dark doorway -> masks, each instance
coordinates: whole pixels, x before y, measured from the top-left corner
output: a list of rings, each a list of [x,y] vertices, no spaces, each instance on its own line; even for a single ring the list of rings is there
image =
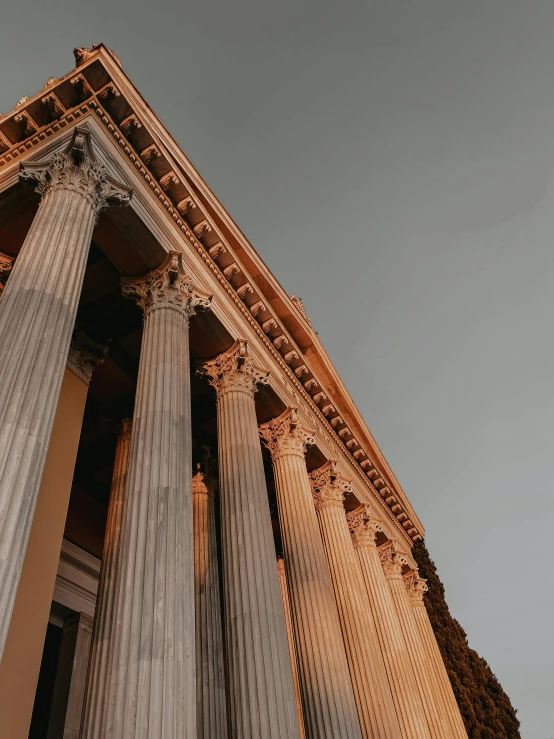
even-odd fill
[[[62,635],[62,628],[53,624],[49,623],[47,628],[40,671],[35,698],[29,734],[29,739],[46,739],[47,735],[48,725],[57,668]]]

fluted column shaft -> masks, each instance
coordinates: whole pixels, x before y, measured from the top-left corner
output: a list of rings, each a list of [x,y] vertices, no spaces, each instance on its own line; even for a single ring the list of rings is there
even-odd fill
[[[427,589],[426,581],[419,577],[418,572],[412,570],[403,577],[405,589],[420,636],[425,648],[429,664],[434,674],[438,689],[438,698],[439,708],[448,718],[452,732],[452,736],[458,739],[467,739],[467,734],[446,668],[444,664],[424,602],[423,596]]]
[[[114,604],[116,592],[116,580],[121,568],[120,557],[121,530],[123,517],[125,490],[128,470],[132,423],[130,419],[125,419],[122,423],[121,431],[117,441],[108,511],[100,577],[92,640],[91,655],[87,685],[83,723],[84,736],[96,739],[103,739],[100,733],[102,720],[108,700],[106,689],[110,657],[113,649]]]
[[[274,739],[299,738],[299,731],[291,667],[277,570],[275,566],[275,549],[254,402],[256,384],[267,381],[267,373],[255,367],[244,340],[238,340],[229,351],[204,365],[204,370],[217,392],[217,406],[224,606],[224,628],[228,666],[230,720],[231,736],[240,739]]]
[[[298,664],[306,733],[310,739],[347,739],[361,736],[360,727],[333,588],[315,511],[305,460],[305,445],[313,442],[313,432],[298,425],[296,408],[261,426],[260,432],[272,455],[283,545],[287,570],[291,611],[298,657]]]
[[[364,582],[377,632],[386,670],[402,732],[403,739],[424,739],[430,736],[421,698],[390,590],[386,580],[377,550],[375,540],[375,533],[382,530],[378,521],[364,507],[348,514],[347,518],[360,571]]]
[[[188,320],[196,305],[208,307],[209,298],[196,292],[179,253],[171,252],[160,267],[139,280],[124,280],[123,294],[137,301],[145,314],[120,541],[119,570],[116,578],[110,659],[106,668],[106,700],[100,726],[90,724],[84,738],[100,736],[104,739],[196,739],[195,634],[192,486]]]
[[[283,558],[279,557],[277,561],[281,593],[285,615],[285,619],[290,658],[292,667],[294,687],[299,721],[301,739],[305,739],[304,721],[298,673],[297,658],[297,653],[294,636],[290,607],[290,601],[288,591],[285,563]]]
[[[407,565],[407,559],[398,549],[396,542],[390,541],[377,549],[389,587],[404,637],[422,701],[426,717],[430,735],[434,739],[453,739],[449,724],[445,716],[440,713],[436,698],[436,685],[432,669],[428,662],[426,652],[407,599],[401,573],[403,567]]]
[[[115,201],[130,201],[130,189],[115,190],[103,167],[97,164],[91,149],[88,132],[77,128],[68,148],[47,161],[21,165],[21,177],[38,183],[37,190],[43,197],[0,300],[0,658],[3,650],[15,598],[68,353],[95,219],[100,209]]]
[[[192,486],[193,496],[194,550],[196,624],[196,690],[197,712],[197,739],[225,739],[228,735],[227,722],[222,628],[214,503],[214,486],[211,480],[199,471],[194,477]]]
[[[338,608],[363,736],[367,739],[400,739],[401,732],[370,607],[365,587],[353,548],[342,501],[344,492],[350,489],[349,483],[339,477],[335,463],[331,461],[311,473],[312,490]]]

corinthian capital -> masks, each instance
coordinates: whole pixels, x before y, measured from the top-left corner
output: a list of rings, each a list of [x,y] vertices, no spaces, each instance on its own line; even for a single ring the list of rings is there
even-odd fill
[[[375,539],[377,532],[382,531],[382,526],[380,521],[374,517],[369,506],[361,506],[356,509],[348,513],[346,517],[354,546],[356,548],[367,546],[375,546]]]
[[[14,258],[4,254],[0,252],[0,295],[3,290],[9,274],[13,266]]]
[[[304,457],[307,446],[314,443],[314,431],[299,424],[297,408],[292,407],[285,410],[281,415],[259,427],[260,435],[271,454],[273,460],[285,455],[295,455]]]
[[[267,385],[269,372],[255,364],[248,350],[248,342],[244,339],[237,339],[230,349],[204,364],[199,370],[199,374],[206,376],[219,397],[228,391],[239,391],[252,393],[256,392],[258,385]]]
[[[87,385],[90,383],[94,369],[104,361],[107,351],[107,347],[92,341],[80,329],[74,329],[67,360],[67,365],[69,369]]]
[[[56,153],[49,159],[36,162],[21,163],[19,179],[37,184],[35,190],[42,196],[54,191],[70,191],[78,193],[87,199],[96,213],[109,206],[123,206],[129,204],[132,196],[132,188],[120,183],[110,176],[105,167],[97,161],[92,148],[90,132],[86,128],[76,127],[73,132],[72,138],[65,150]]]
[[[181,312],[188,318],[194,314],[197,307],[206,309],[210,307],[212,296],[195,288],[192,279],[186,272],[183,258],[181,253],[172,251],[167,256],[162,264],[156,269],[139,278],[122,278],[122,293],[125,297],[135,300],[142,309],[145,315],[152,311],[163,308],[176,310]]]
[[[323,465],[310,473],[310,481],[315,505],[317,510],[321,510],[327,507],[341,507],[345,492],[351,492],[351,482],[340,476],[337,467],[337,462],[334,460],[330,460]]]
[[[423,599],[424,595],[428,590],[427,581],[419,576],[419,572],[416,570],[411,570],[403,576],[403,579],[406,590],[411,602],[413,606],[423,605]]]
[[[391,540],[377,548],[385,574],[388,578],[397,577],[401,577],[402,567],[408,564],[408,562],[405,554],[398,549],[398,544],[395,540]]]

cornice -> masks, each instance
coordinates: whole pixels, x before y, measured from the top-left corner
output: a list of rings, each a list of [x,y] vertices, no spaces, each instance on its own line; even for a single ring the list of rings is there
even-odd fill
[[[366,490],[406,539],[414,542],[422,538],[424,530],[382,454],[316,336],[299,300],[287,295],[156,117],[122,70],[117,58],[102,45],[97,45],[76,69],[59,80],[50,80],[40,93],[21,102],[15,110],[0,119],[0,169],[29,154],[34,148],[92,111],[110,134],[189,244],[195,250],[281,368],[290,383],[346,458]],[[65,107],[69,92],[60,90],[69,85],[76,103],[70,108]],[[309,352],[303,351],[296,339],[309,336]],[[38,112],[44,108],[51,119],[41,126]],[[251,275],[244,259],[260,271]],[[328,377],[323,382],[314,364]],[[276,306],[288,311],[285,326],[283,311],[276,310]],[[269,287],[260,286],[260,274]],[[16,116],[27,123],[14,124]]]

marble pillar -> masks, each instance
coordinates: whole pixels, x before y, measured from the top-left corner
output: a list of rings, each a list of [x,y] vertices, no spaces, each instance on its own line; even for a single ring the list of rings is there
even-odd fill
[[[208,474],[201,472],[200,465],[192,481],[194,534],[194,551],[196,626],[196,683],[197,733],[198,739],[226,739],[228,735],[220,595],[214,502],[215,482]]]
[[[453,737],[457,739],[467,739],[467,734],[446,668],[444,664],[424,602],[424,594],[428,589],[425,579],[420,578],[417,570],[411,570],[403,576],[404,584],[413,615],[417,625],[420,637],[424,645],[428,660],[436,680],[438,691],[437,701],[439,705],[439,710],[448,717]]]
[[[139,279],[125,278],[122,293],[137,302],[145,315],[120,539],[119,568],[116,578],[109,662],[106,668],[106,694],[100,726],[90,723],[85,738],[100,736],[104,739],[196,739],[195,630],[189,344],[188,324],[195,307],[209,307],[210,297],[195,290],[180,253],[170,252],[161,266]]]
[[[313,444],[313,432],[300,424],[296,408],[288,408],[283,414],[260,427],[260,433],[272,456],[284,552],[287,569],[291,612],[297,649],[299,676],[303,705],[306,734],[310,739],[361,737],[360,727],[333,588],[314,507],[305,460],[306,444]]]
[[[295,642],[291,615],[285,564],[283,557],[278,557],[277,562],[281,592],[282,597],[290,656],[292,668],[294,685],[301,739],[305,739],[304,722],[299,681],[297,659],[297,652]]]
[[[436,695],[437,686],[431,667],[428,661],[423,642],[421,638],[405,592],[405,587],[402,577],[402,569],[407,567],[407,559],[404,553],[400,550],[396,541],[391,540],[377,548],[385,576],[387,580],[403,634],[423,705],[431,739],[452,739],[452,734],[446,716],[442,715],[437,704]]]
[[[330,571],[341,624],[360,722],[364,739],[398,739],[402,736],[372,613],[370,609],[365,586],[352,544],[342,500],[345,492],[351,491],[350,483],[339,475],[336,462],[331,460],[310,474],[313,496]]]
[[[114,464],[101,568],[92,642],[91,657],[83,723],[83,735],[92,738],[101,739],[100,729],[102,716],[107,702],[106,683],[108,672],[108,664],[112,653],[113,643],[114,603],[117,575],[120,570],[120,548],[125,488],[128,470],[132,423],[131,419],[123,419],[117,443]]]
[[[368,507],[362,506],[346,515],[358,564],[366,589],[377,632],[387,674],[404,739],[424,739],[430,736],[421,698],[390,590],[382,568],[375,540],[377,532],[382,531],[380,523],[371,513]]]
[[[258,384],[267,382],[268,373],[256,366],[249,352],[246,340],[238,339],[228,351],[205,364],[203,370],[217,394],[218,446],[224,604],[224,627],[228,668],[230,723],[230,735],[239,739],[291,739],[300,737],[291,667],[277,570],[275,564],[275,548],[253,395]]]
[[[36,184],[42,200],[0,299],[0,659],[2,653],[14,603],[70,344],[93,229],[98,212],[107,205],[129,203],[132,190],[115,182],[95,159],[88,130],[76,127],[66,149],[45,161],[21,164],[20,177]]]

